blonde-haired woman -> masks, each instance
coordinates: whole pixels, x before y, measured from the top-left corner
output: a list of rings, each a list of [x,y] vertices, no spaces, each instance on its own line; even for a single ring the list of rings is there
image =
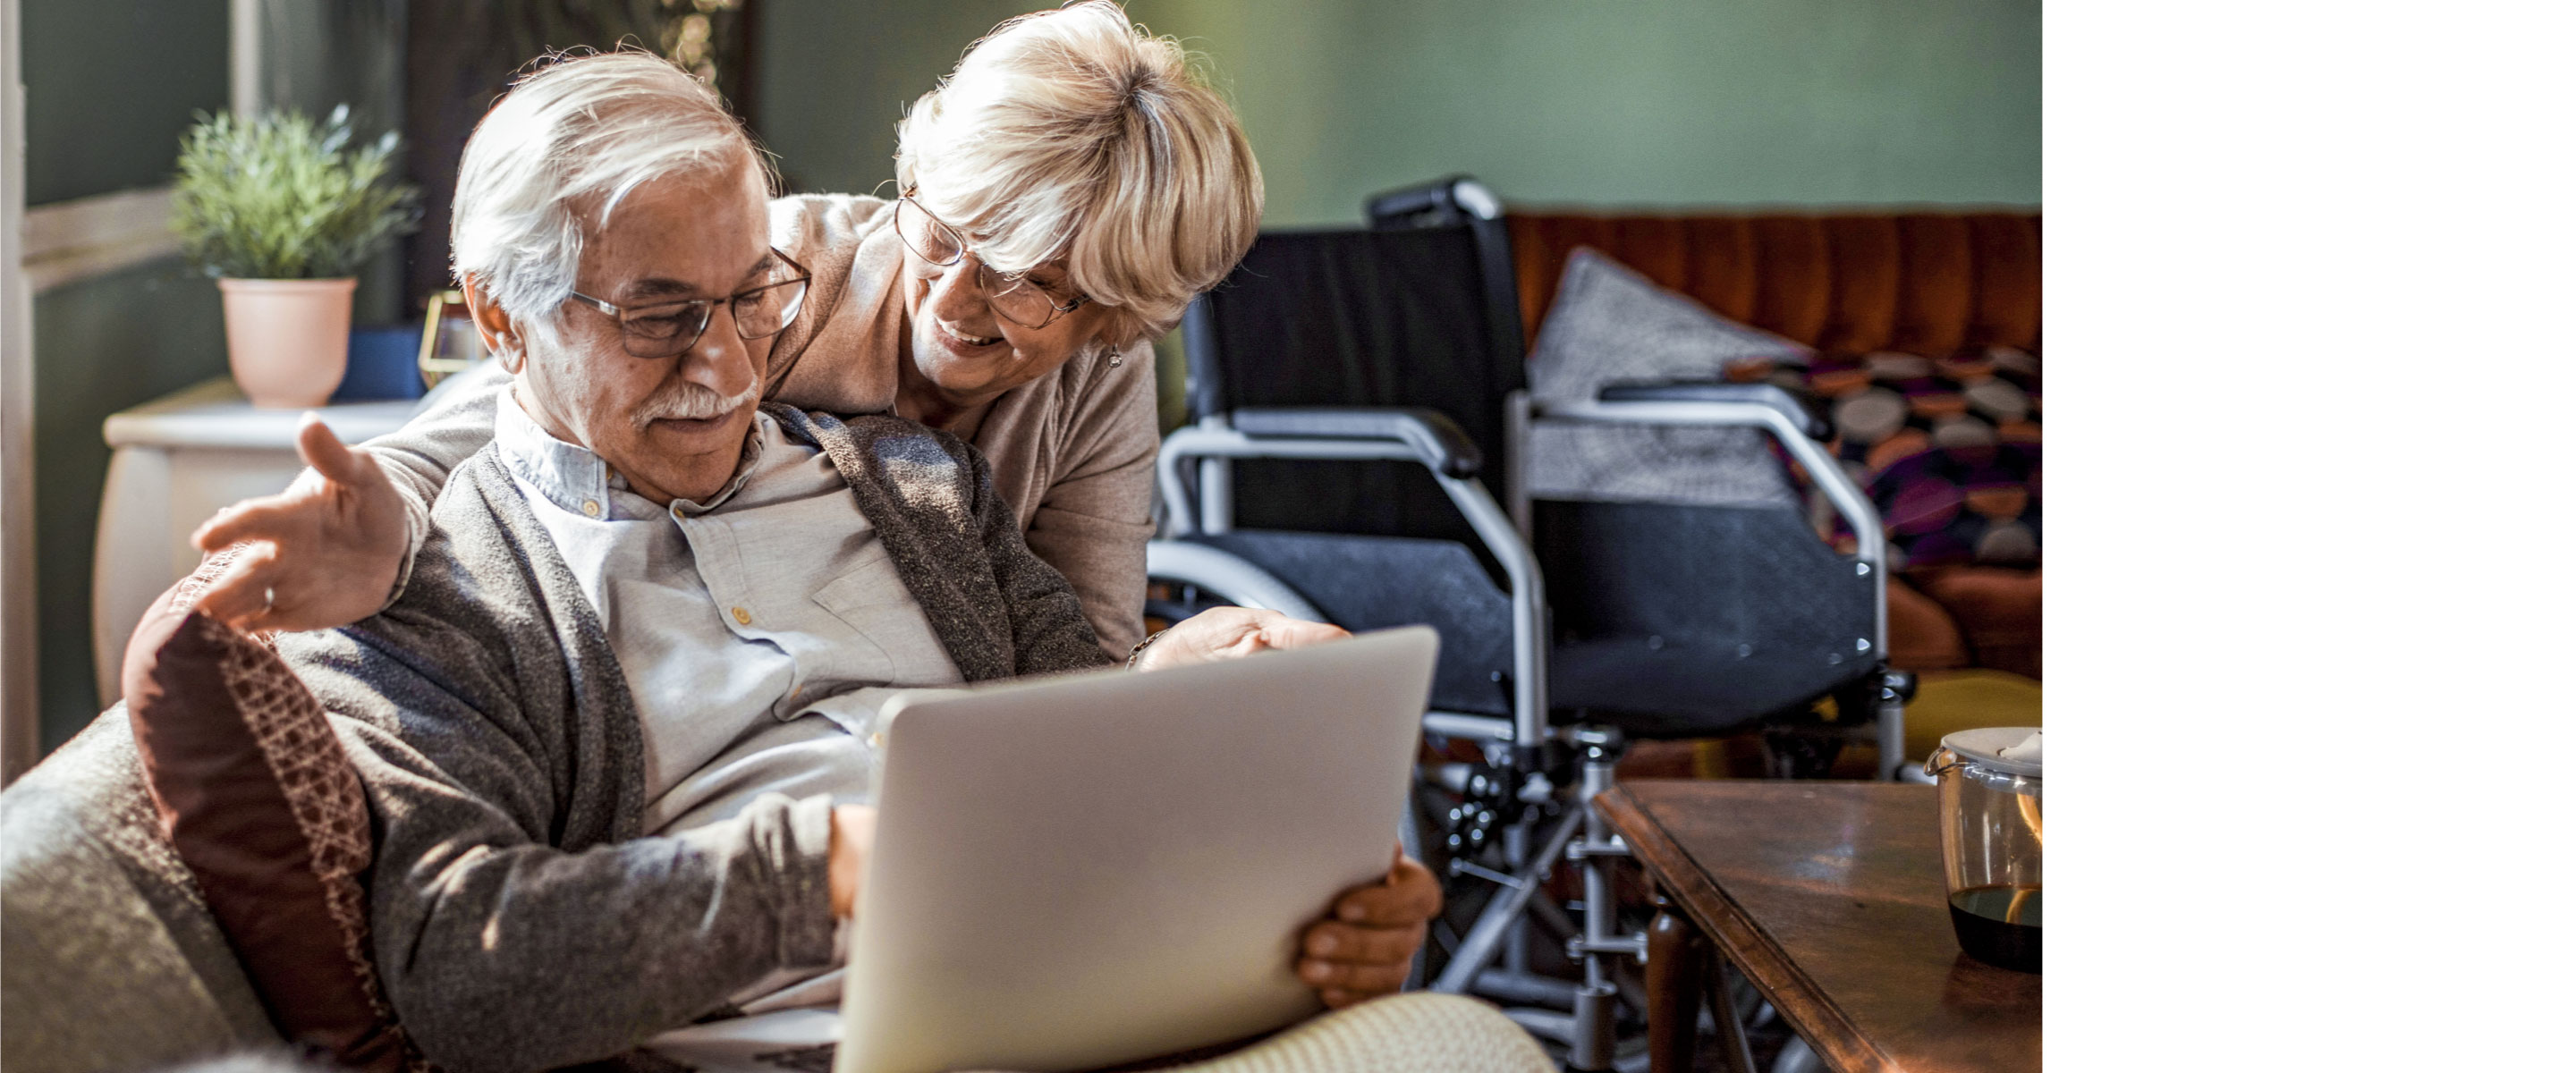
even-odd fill
[[[1232,111],[1187,65],[1178,43],[1145,34],[1110,0],[1089,0],[1007,22],[971,48],[952,75],[915,104],[902,124],[895,198],[824,195],[773,199],[767,238],[790,270],[809,277],[791,313],[739,321],[742,295],[694,294],[689,285],[652,277],[621,282],[635,297],[624,308],[571,290],[582,256],[576,211],[606,218],[661,160],[756,155],[721,105],[663,61],[629,53],[562,60],[513,89],[522,106],[496,110],[486,125],[571,109],[604,141],[612,131],[630,165],[566,171],[555,143],[494,128],[496,154],[458,187],[454,268],[474,299],[537,331],[578,306],[673,333],[734,333],[764,363],[767,393],[797,407],[847,413],[889,411],[956,434],[987,456],[999,500],[1012,506],[1030,548],[1069,579],[1103,647],[1126,659],[1141,633],[1156,426],[1150,342],[1246,253],[1259,226],[1261,177]],[[205,593],[199,609],[245,628],[316,629],[373,615],[397,594],[446,474],[490,441],[508,353],[398,432],[352,452],[310,421],[300,443],[314,469],[285,494],[233,507],[198,532],[203,549],[254,541],[241,566]],[[1398,989],[1442,899],[1423,865],[1399,856],[1386,881],[1350,893],[1301,935],[1296,973],[1336,1009]],[[1201,646],[1288,647],[1305,625],[1260,611],[1227,619],[1224,637],[1201,632],[1140,650],[1139,667],[1172,660]]]
[[[1010,20],[973,46],[948,78],[917,101],[901,124],[895,198],[803,194],[771,203],[772,244],[813,273],[802,311],[771,343],[769,393],[794,406],[848,413],[892,410],[970,441],[991,460],[997,494],[1014,507],[1030,548],[1069,579],[1104,647],[1123,658],[1140,637],[1157,427],[1150,344],[1245,254],[1257,230],[1263,196],[1259,170],[1232,110],[1188,64],[1178,42],[1145,34],[1110,0],[1090,0]],[[245,629],[333,627],[373,614],[396,594],[446,472],[488,441],[502,377],[485,368],[399,432],[350,451],[314,421],[301,434],[311,471],[287,493],[230,507],[197,533],[200,548],[259,542],[200,607]],[[629,54],[566,60],[565,64],[635,62]]]

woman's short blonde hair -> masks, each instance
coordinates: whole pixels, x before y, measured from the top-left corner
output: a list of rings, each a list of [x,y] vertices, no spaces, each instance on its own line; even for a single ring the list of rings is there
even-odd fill
[[[1150,36],[1110,0],[1088,0],[1012,19],[972,46],[951,75],[917,101],[899,127],[898,182],[940,218],[965,231],[996,271],[1015,274],[1061,258],[1073,288],[1112,310],[1101,341],[1118,348],[1159,335],[1175,325],[1191,299],[1219,282],[1246,253],[1258,229],[1263,197],[1262,177],[1235,115],[1173,38]]]

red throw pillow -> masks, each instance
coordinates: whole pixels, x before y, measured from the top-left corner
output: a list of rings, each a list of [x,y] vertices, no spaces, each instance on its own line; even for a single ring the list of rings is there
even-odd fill
[[[197,598],[235,553],[215,555],[147,610],[128,646],[123,676],[127,707],[149,790],[170,840],[193,875],[275,1025],[286,1039],[326,1051],[341,1065],[383,1073],[421,1067],[382,996],[370,953],[364,878],[372,853],[368,807],[354,768],[314,697],[266,643],[194,612]]]

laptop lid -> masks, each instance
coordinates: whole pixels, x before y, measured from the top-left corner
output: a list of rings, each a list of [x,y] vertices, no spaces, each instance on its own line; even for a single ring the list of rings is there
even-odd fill
[[[1080,1070],[1242,1038],[1297,1022],[1321,1007],[1291,970],[1298,935],[1342,890],[1380,878],[1390,869],[1438,642],[1430,628],[1411,627],[1308,648],[1147,674],[1117,670],[892,699],[878,829],[851,941],[836,1073],[912,1073],[963,1068]]]

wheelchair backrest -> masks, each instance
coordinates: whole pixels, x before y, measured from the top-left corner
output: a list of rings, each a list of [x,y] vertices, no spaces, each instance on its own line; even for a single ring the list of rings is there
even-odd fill
[[[1184,318],[1191,418],[1257,406],[1403,406],[1432,408],[1447,414],[1475,440],[1491,467],[1505,456],[1502,412],[1505,395],[1526,385],[1516,311],[1493,296],[1474,228],[1461,225],[1397,230],[1265,231],[1228,280],[1193,304]],[[1331,463],[1260,461],[1236,463],[1235,520],[1244,527],[1473,540],[1465,522],[1421,467],[1407,463]]]

